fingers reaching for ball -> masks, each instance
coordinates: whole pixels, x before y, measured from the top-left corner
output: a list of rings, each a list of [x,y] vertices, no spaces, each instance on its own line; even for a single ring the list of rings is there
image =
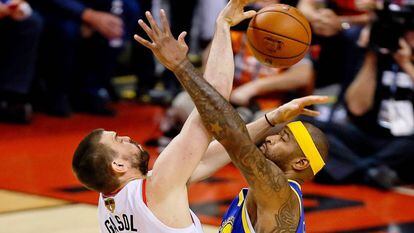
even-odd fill
[[[138,22],[139,26],[143,29],[150,39],[151,41],[145,39],[138,35],[134,35],[134,39],[141,44],[146,47],[150,49],[158,60],[167,68],[174,72],[183,61],[187,59],[188,47],[185,41],[186,32],[182,32],[176,41],[171,32],[169,24],[165,11],[161,9],[160,14],[161,28],[157,23],[151,13],[148,10],[145,14],[147,19],[149,23],[149,27],[141,18]]]

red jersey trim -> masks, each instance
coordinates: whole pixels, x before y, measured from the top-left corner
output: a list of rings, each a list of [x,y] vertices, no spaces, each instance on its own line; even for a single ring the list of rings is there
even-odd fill
[[[142,185],[142,198],[145,205],[147,206],[146,190],[146,179],[144,179]]]
[[[114,196],[121,191],[123,187],[120,188],[110,193],[109,193],[106,194],[102,193],[103,198],[113,197]]]

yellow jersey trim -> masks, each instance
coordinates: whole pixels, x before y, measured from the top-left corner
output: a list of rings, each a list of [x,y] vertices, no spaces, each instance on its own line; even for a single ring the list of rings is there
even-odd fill
[[[244,200],[243,189],[239,192],[239,200],[237,206],[240,207],[243,203]]]
[[[287,125],[290,130],[294,136],[301,149],[305,155],[309,160],[311,168],[315,176],[322,168],[323,168],[325,164],[311,136],[308,131],[304,125],[301,121],[295,121],[297,122],[292,122]]]
[[[243,229],[245,233],[255,233],[251,231],[250,232],[250,228],[248,222],[250,220],[246,219],[248,218],[246,213],[247,209],[246,210],[246,205],[244,202],[242,209],[242,219]]]
[[[297,197],[299,202],[300,208],[300,214],[302,211],[302,207],[303,209],[301,199],[299,193],[291,186],[290,186],[292,190],[293,190]]]

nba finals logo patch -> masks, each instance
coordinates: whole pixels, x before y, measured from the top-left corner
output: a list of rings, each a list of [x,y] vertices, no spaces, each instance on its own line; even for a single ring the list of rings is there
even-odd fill
[[[219,233],[230,233],[232,232],[234,220],[235,220],[234,217],[230,217],[232,218],[227,219],[222,225],[219,230]]]
[[[115,203],[113,198],[108,198],[104,200],[106,208],[112,213],[114,213],[115,207]]]

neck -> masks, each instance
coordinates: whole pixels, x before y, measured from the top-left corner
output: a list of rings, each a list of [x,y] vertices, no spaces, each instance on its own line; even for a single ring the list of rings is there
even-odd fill
[[[299,175],[294,171],[290,170],[291,171],[286,171],[285,174],[286,178],[290,180],[293,180],[297,182],[302,185],[303,184],[305,180]]]
[[[109,196],[113,195],[117,193],[123,188],[130,182],[137,179],[144,179],[147,177],[141,174],[135,174],[133,175],[125,176],[125,175],[119,179],[120,183],[119,187],[115,190],[109,193],[106,193],[103,195],[108,196]]]
[[[135,172],[132,174],[125,174],[121,177],[119,179],[120,183],[120,187],[123,187],[129,183],[130,181],[138,179],[145,179],[146,177],[147,176],[143,175],[139,172]]]

